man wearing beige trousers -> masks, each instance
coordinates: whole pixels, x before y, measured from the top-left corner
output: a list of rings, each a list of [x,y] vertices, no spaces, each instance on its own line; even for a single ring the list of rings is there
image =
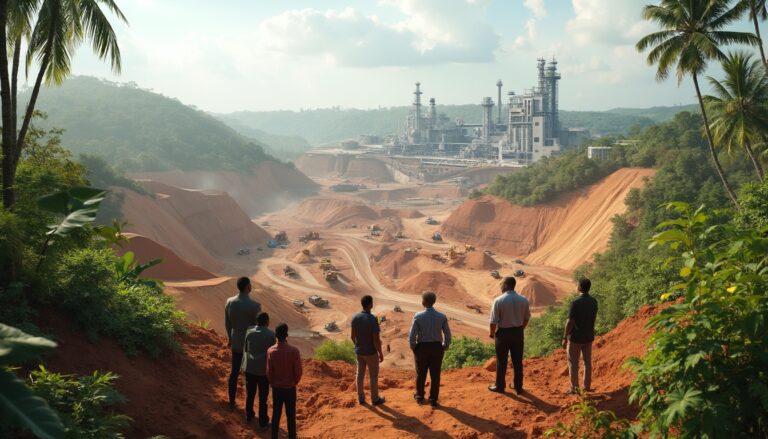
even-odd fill
[[[563,348],[567,350],[571,388],[568,393],[577,394],[581,391],[578,386],[579,370],[579,357],[581,356],[584,362],[583,391],[591,391],[591,375],[592,345],[595,335],[595,322],[598,309],[598,301],[590,295],[591,281],[583,277],[578,284],[579,296],[571,302],[563,340]]]

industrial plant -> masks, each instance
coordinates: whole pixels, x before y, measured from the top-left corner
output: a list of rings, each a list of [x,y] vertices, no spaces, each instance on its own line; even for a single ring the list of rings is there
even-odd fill
[[[580,143],[590,135],[585,129],[562,129],[559,122],[558,98],[558,84],[561,78],[555,58],[550,61],[538,59],[538,85],[521,93],[509,92],[506,105],[501,104],[503,83],[500,79],[496,84],[499,98],[495,104],[491,97],[483,97],[477,110],[482,112],[482,122],[478,124],[469,124],[459,120],[450,120],[447,116],[438,113],[435,98],[430,98],[426,110],[422,102],[421,83],[416,82],[412,107],[407,119],[405,132],[392,138],[385,146],[388,155],[401,156],[439,157],[472,160],[510,161],[519,164],[527,164],[559,153],[561,148]]]

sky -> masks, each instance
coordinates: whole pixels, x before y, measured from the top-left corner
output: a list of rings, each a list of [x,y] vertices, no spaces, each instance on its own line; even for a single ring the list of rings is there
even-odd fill
[[[642,107],[692,104],[696,96],[688,80],[679,86],[674,78],[662,83],[655,82],[655,71],[633,47],[638,39],[656,28],[640,19],[642,0],[117,0],[130,25],[114,21],[123,57],[123,70],[118,76],[85,45],[79,49],[73,63],[73,74],[95,76],[119,82],[131,82],[210,112],[289,110],[336,107],[369,108],[410,105],[415,81],[421,81],[425,100],[434,96],[438,105],[479,103],[484,96],[497,98],[496,80],[504,82],[504,96],[509,91],[521,92],[536,84],[536,58],[557,58],[562,75],[560,108],[570,110],[603,110],[619,107]]]

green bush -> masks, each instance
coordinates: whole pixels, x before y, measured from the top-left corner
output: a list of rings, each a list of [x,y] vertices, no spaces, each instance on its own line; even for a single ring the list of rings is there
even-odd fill
[[[678,283],[661,296],[662,300],[682,294],[685,301],[671,306],[649,321],[649,327],[655,331],[649,340],[649,350],[643,359],[633,359],[631,363],[637,375],[630,389],[630,399],[640,405],[640,419],[652,435],[667,436],[671,431],[683,437],[768,437],[768,300],[768,230],[738,230],[730,224],[713,224],[711,218],[700,209],[693,211],[687,204],[677,203],[669,206],[681,215],[679,219],[662,223],[662,231],[655,236],[653,244],[667,246],[680,254]]]
[[[638,437],[627,419],[618,419],[612,411],[600,411],[592,401],[582,395],[580,402],[569,408],[570,413],[575,414],[575,418],[568,424],[559,421],[554,428],[545,431],[545,437],[561,437],[585,439],[597,438],[608,439],[633,439]]]
[[[19,269],[18,262],[23,251],[23,239],[21,222],[15,214],[0,207],[0,286],[7,285],[11,281],[16,278]]]
[[[741,210],[736,213],[736,221],[742,228],[759,228],[768,226],[768,180],[761,183],[750,183],[742,187],[739,196],[739,201],[741,205]]]
[[[111,336],[126,349],[129,355],[136,355],[140,349],[156,357],[163,349],[178,348],[174,336],[185,330],[184,314],[176,309],[173,299],[148,285],[118,282],[115,267],[116,258],[109,249],[86,248],[73,250],[61,257],[56,268],[55,276],[58,282],[54,287],[51,301],[62,308],[92,339],[101,334]]]
[[[562,305],[552,306],[548,307],[547,311],[538,317],[535,317],[531,319],[526,329],[524,352],[526,357],[539,357],[547,355],[562,346],[562,342],[568,311],[568,304],[571,299],[566,299]]]
[[[327,340],[315,349],[315,358],[325,361],[329,361],[340,360],[352,364],[356,364],[356,355],[354,349],[354,344],[349,340],[345,340],[341,342],[333,340]]]
[[[495,349],[493,343],[484,343],[478,338],[461,336],[453,340],[449,348],[445,353],[442,365],[442,369],[448,369],[482,365],[489,359],[495,356]]]
[[[34,393],[46,400],[59,414],[66,431],[66,438],[77,439],[120,439],[125,437],[120,431],[128,425],[131,419],[124,415],[116,414],[111,408],[126,401],[124,397],[113,387],[113,382],[119,377],[111,372],[102,373],[96,372],[89,376],[64,375],[52,372],[41,366],[38,370],[32,372],[30,378],[30,387]]]

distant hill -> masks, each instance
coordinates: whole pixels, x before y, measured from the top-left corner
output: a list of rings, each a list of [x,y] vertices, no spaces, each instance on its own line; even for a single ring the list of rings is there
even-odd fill
[[[156,171],[175,168],[184,169],[249,171],[265,160],[277,160],[265,151],[267,147],[264,143],[247,138],[220,121],[202,111],[186,105],[177,100],[139,88],[134,84],[120,84],[89,77],[71,77],[60,87],[45,88],[41,91],[37,107],[48,114],[48,120],[34,122],[39,126],[64,128],[63,145],[77,154],[83,153],[94,154],[127,171]],[[27,102],[27,94],[20,96],[20,102]]]
[[[280,159],[292,161],[305,152],[314,148],[305,138],[295,135],[282,135],[274,134],[258,129],[252,128],[234,119],[227,120],[222,117],[218,117],[232,128],[245,137],[256,140],[264,145],[268,153]]]
[[[215,116],[249,137],[252,130],[260,130],[287,136],[297,136],[307,140],[311,144],[317,146],[336,143],[342,140],[354,138],[361,134],[383,135],[399,132],[403,130],[410,107],[402,106],[366,110],[333,108],[296,111],[273,111],[259,112],[243,111]],[[619,135],[626,134],[634,127],[646,127],[658,122],[669,120],[678,112],[691,110],[688,106],[682,107],[657,107],[649,109],[618,109],[600,112],[569,111],[561,110],[560,114],[563,127],[570,128],[586,128],[594,135]],[[461,119],[466,123],[481,123],[481,109],[479,105],[469,104],[467,105],[438,105],[438,113],[443,113],[452,120]],[[255,134],[251,137],[259,138]]]
[[[672,119],[674,115],[680,112],[685,111],[693,113],[701,113],[698,104],[687,105],[666,107],[653,107],[644,109],[626,108],[619,108],[608,110],[607,113],[624,116],[633,116],[651,119],[655,122],[664,122]]]

